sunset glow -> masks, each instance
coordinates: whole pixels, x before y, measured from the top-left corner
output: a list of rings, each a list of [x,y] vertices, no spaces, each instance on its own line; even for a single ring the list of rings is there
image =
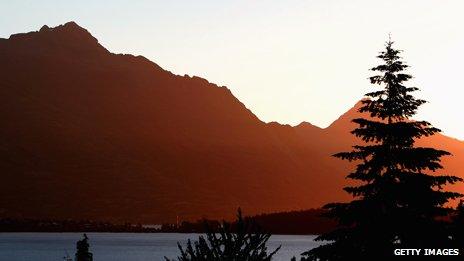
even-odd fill
[[[412,82],[422,89],[419,95],[429,101],[420,111],[418,118],[425,118],[443,130],[445,134],[460,139],[464,139],[464,124],[462,120],[462,110],[461,63],[464,59],[463,3],[458,1],[291,1],[120,1],[108,2],[82,1],[72,3],[53,1],[42,1],[40,5],[33,5],[34,1],[0,1],[0,37],[7,38],[13,33],[37,30],[38,26],[45,24],[55,26],[73,20],[88,30],[109,50],[116,53],[128,53],[142,55],[176,74],[197,75],[219,85],[224,85],[257,116],[265,122],[276,121],[293,125],[305,120],[321,127],[326,127],[361,98],[361,94],[371,89],[367,77],[371,75],[368,69],[377,63],[374,56],[383,46],[390,32],[398,48],[405,50],[403,55],[411,66],[410,71],[416,77]],[[394,8],[395,16],[390,16]]]

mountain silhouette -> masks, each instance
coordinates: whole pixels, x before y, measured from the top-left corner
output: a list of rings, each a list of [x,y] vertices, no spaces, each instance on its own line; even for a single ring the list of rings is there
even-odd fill
[[[327,128],[323,129],[306,122],[294,127],[277,123],[263,123],[225,87],[215,85],[202,78],[176,75],[141,56],[114,54],[105,49],[90,33],[73,22],[52,28],[43,25],[40,31],[13,35],[8,39],[0,39],[0,116],[2,123],[0,131],[0,164],[2,171],[0,186],[0,216],[44,218],[102,219],[118,221],[159,222],[202,218],[231,218],[239,205],[248,214],[316,208],[327,202],[345,200],[350,197],[342,191],[350,165],[330,157],[333,153],[349,149],[355,141],[349,132],[353,127],[349,120],[357,115],[356,105]],[[454,154],[443,161],[448,172],[463,177],[460,164],[464,159],[464,142],[441,135],[420,141],[435,147],[442,147]],[[464,192],[462,184],[457,190]]]

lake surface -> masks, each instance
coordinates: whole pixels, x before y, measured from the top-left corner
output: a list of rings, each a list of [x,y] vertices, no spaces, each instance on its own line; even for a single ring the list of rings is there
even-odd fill
[[[197,239],[199,234],[155,233],[151,234],[135,233],[87,233],[90,240],[91,251],[94,257],[94,261],[149,261],[164,260],[164,256],[171,258],[176,257],[179,252],[177,246],[177,241],[184,245],[188,239]],[[74,257],[76,242],[82,238],[82,233],[0,233],[0,261],[62,261],[67,251],[71,257]],[[314,241],[315,236],[283,235],[273,235],[268,243],[268,249],[273,250],[281,244],[282,247],[273,260],[279,261],[284,260],[289,261],[292,256],[299,256],[299,254],[320,244]]]

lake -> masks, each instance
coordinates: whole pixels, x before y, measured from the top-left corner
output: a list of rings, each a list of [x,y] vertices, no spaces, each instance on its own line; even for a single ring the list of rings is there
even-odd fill
[[[171,258],[176,257],[179,252],[176,243],[179,242],[184,245],[189,238],[194,239],[198,238],[198,234],[159,233],[87,233],[90,240],[91,251],[94,256],[94,261],[147,261],[164,260],[164,256]],[[74,257],[76,242],[82,238],[82,233],[0,233],[0,261],[62,261],[67,251],[71,257]],[[320,244],[314,241],[315,236],[287,235],[273,235],[268,243],[268,249],[272,250],[282,244],[282,247],[273,260],[279,261],[284,260],[289,261],[292,256],[297,256],[301,253]]]

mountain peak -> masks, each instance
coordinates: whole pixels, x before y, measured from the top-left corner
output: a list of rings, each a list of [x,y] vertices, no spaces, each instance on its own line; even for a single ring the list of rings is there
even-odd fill
[[[14,34],[10,36],[10,39],[23,39],[23,38],[41,35],[53,33],[70,34],[78,34],[82,37],[87,37],[91,38],[97,42],[98,42],[87,30],[79,26],[76,22],[72,21],[55,27],[50,27],[47,25],[43,25],[38,31],[26,33],[22,33]]]
[[[60,25],[54,28],[49,28],[50,31],[58,31],[63,33],[74,34],[78,34],[82,36],[83,37],[88,37],[93,39],[97,42],[99,41],[91,35],[87,30],[80,26],[75,22],[73,20],[62,25]],[[44,27],[49,27],[45,25]]]
[[[44,25],[44,27],[43,25],[39,31],[40,32],[45,32],[50,30],[50,27],[46,25]]]
[[[311,124],[311,123],[306,121],[302,121],[302,122],[295,126],[295,128],[300,128],[305,129],[312,128],[310,129],[315,128],[321,129],[321,128],[315,125]]]
[[[363,102],[364,98],[353,104],[355,105],[343,114],[329,126],[328,125],[327,129],[344,129],[348,128],[345,126],[351,126],[347,129],[351,129],[352,120],[361,116],[362,115],[359,111],[359,109],[363,106]]]
[[[66,23],[62,26],[64,27],[67,28],[74,28],[83,29],[83,28],[79,26],[76,22],[72,21],[70,21]]]
[[[76,22],[72,21],[55,27],[50,27],[47,25],[42,26],[39,31],[11,35],[9,39],[11,43],[18,47],[26,49],[32,48],[44,52],[63,52],[71,54],[99,54],[108,52],[104,47],[99,44],[97,39],[90,34],[87,30],[81,27]]]

